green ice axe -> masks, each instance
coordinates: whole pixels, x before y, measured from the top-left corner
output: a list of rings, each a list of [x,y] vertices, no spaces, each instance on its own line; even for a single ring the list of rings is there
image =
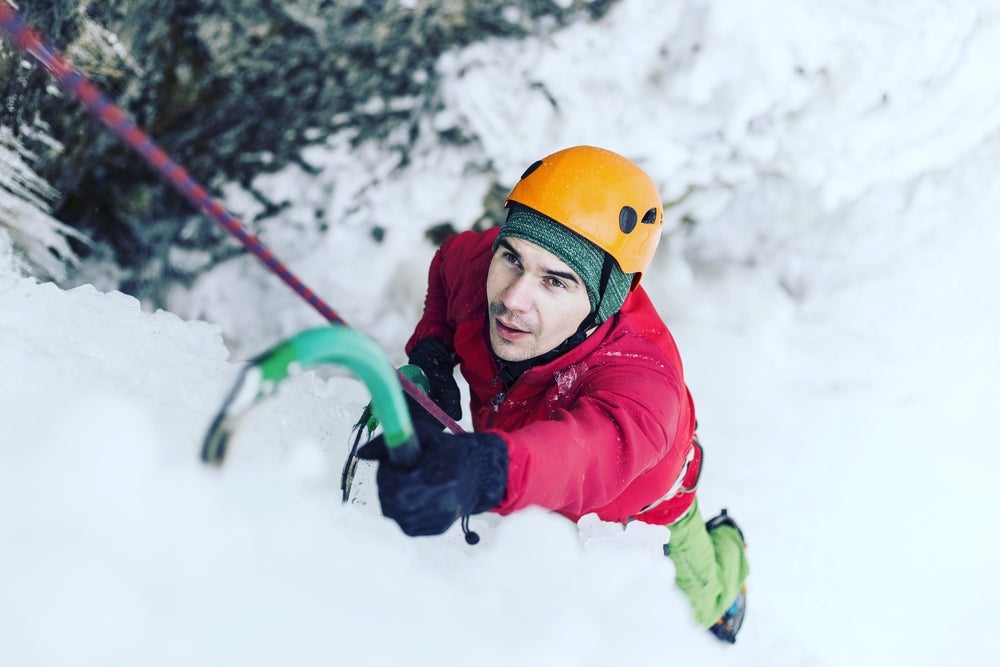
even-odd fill
[[[371,339],[345,325],[332,325],[303,331],[255,357],[244,367],[211,425],[203,443],[201,458],[207,463],[222,465],[230,437],[240,417],[273,391],[279,383],[295,372],[323,364],[338,364],[346,367],[366,385],[372,397],[372,408],[382,428],[390,459],[396,466],[411,467],[419,455],[419,444],[396,372],[381,350]]]

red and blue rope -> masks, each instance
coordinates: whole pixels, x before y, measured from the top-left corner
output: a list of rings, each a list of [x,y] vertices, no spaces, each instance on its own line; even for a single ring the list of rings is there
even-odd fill
[[[117,105],[60,53],[49,46],[39,32],[22,21],[14,8],[5,0],[0,0],[0,26],[17,48],[33,57],[68,92],[82,102],[87,109],[116,136],[136,153],[195,207],[220,225],[328,321],[334,324],[347,325],[341,316],[285,266],[262,241],[252,233],[197,181],[143,130],[134,121],[121,107]],[[462,432],[461,427],[428,397],[422,389],[402,373],[396,373],[402,388],[455,434]]]

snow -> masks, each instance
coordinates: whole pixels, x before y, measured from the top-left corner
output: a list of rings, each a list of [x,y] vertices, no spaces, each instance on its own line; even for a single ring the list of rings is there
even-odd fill
[[[363,386],[337,368],[296,375],[242,421],[222,469],[207,468],[197,459],[202,436],[240,369],[240,360],[321,319],[254,260],[238,260],[205,275],[190,292],[174,294],[171,311],[148,312],[132,297],[87,286],[67,290],[23,276],[8,233],[0,227],[0,535],[0,663],[7,665],[343,664],[612,665],[625,664],[774,665],[995,664],[1000,654],[990,635],[1000,584],[992,526],[1000,505],[994,477],[1000,465],[992,422],[1000,386],[1000,228],[992,222],[1000,205],[1000,81],[994,75],[1000,41],[1000,12],[991,1],[673,3],[625,0],[598,26],[581,25],[519,43],[489,42],[448,54],[439,62],[447,101],[435,127],[457,125],[478,138],[471,146],[421,145],[408,167],[367,142],[350,150],[348,135],[332,137],[303,156],[319,176],[294,169],[259,179],[255,187],[293,202],[261,235],[297,274],[399,362],[402,344],[419,314],[430,247],[421,230],[444,219],[471,226],[493,176],[511,184],[530,162],[562,146],[592,142],[636,157],[662,185],[670,227],[645,283],[679,342],[707,450],[700,500],[706,517],[727,506],[748,535],[751,566],[748,619],[735,647],[723,646],[694,625],[661,549],[666,529],[632,523],[627,530],[586,519],[578,526],[541,511],[471,520],[484,541],[469,548],[456,528],[441,538],[410,539],[378,514],[370,468],[360,470],[354,501],[341,505],[338,484],[351,426],[368,398]],[[230,187],[226,203],[240,216],[254,199]],[[334,223],[322,234],[311,225],[318,208]],[[388,230],[380,244],[368,232],[376,223]]]

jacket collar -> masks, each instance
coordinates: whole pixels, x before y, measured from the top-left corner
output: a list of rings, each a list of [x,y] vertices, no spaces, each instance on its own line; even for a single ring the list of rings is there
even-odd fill
[[[576,363],[591,353],[617,328],[618,314],[603,323],[589,336],[579,331],[551,351],[527,360],[511,362],[500,359],[493,351],[489,341],[488,322],[484,327],[484,335],[498,371],[497,376],[506,388],[510,387],[527,372],[537,369],[544,377],[549,375],[548,371],[555,371]]]

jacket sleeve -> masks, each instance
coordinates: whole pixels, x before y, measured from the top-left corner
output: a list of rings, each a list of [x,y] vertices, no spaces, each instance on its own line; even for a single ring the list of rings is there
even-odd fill
[[[459,323],[468,320],[481,320],[485,315],[485,284],[492,253],[492,242],[498,231],[498,227],[484,232],[467,231],[448,237],[432,259],[428,273],[428,283],[423,313],[405,347],[408,357],[417,342],[428,337],[435,337],[441,340],[449,350],[454,351],[454,336]]]
[[[616,503],[622,506],[620,519],[626,518],[657,498],[668,488],[677,466],[672,462],[678,446],[675,442],[683,389],[682,382],[667,369],[657,369],[618,362],[607,365],[588,382],[583,382],[574,400],[548,417],[499,434],[507,442],[509,455],[509,474],[506,493],[496,511],[505,514],[530,506],[538,506],[572,516],[578,517]]]
[[[447,239],[433,256],[429,269],[427,291],[425,297],[423,313],[405,347],[405,352],[409,356],[417,342],[428,337],[439,338],[449,350],[453,350],[454,323],[449,321],[448,303],[449,293],[448,284],[445,268],[445,255],[448,251],[451,239]]]

